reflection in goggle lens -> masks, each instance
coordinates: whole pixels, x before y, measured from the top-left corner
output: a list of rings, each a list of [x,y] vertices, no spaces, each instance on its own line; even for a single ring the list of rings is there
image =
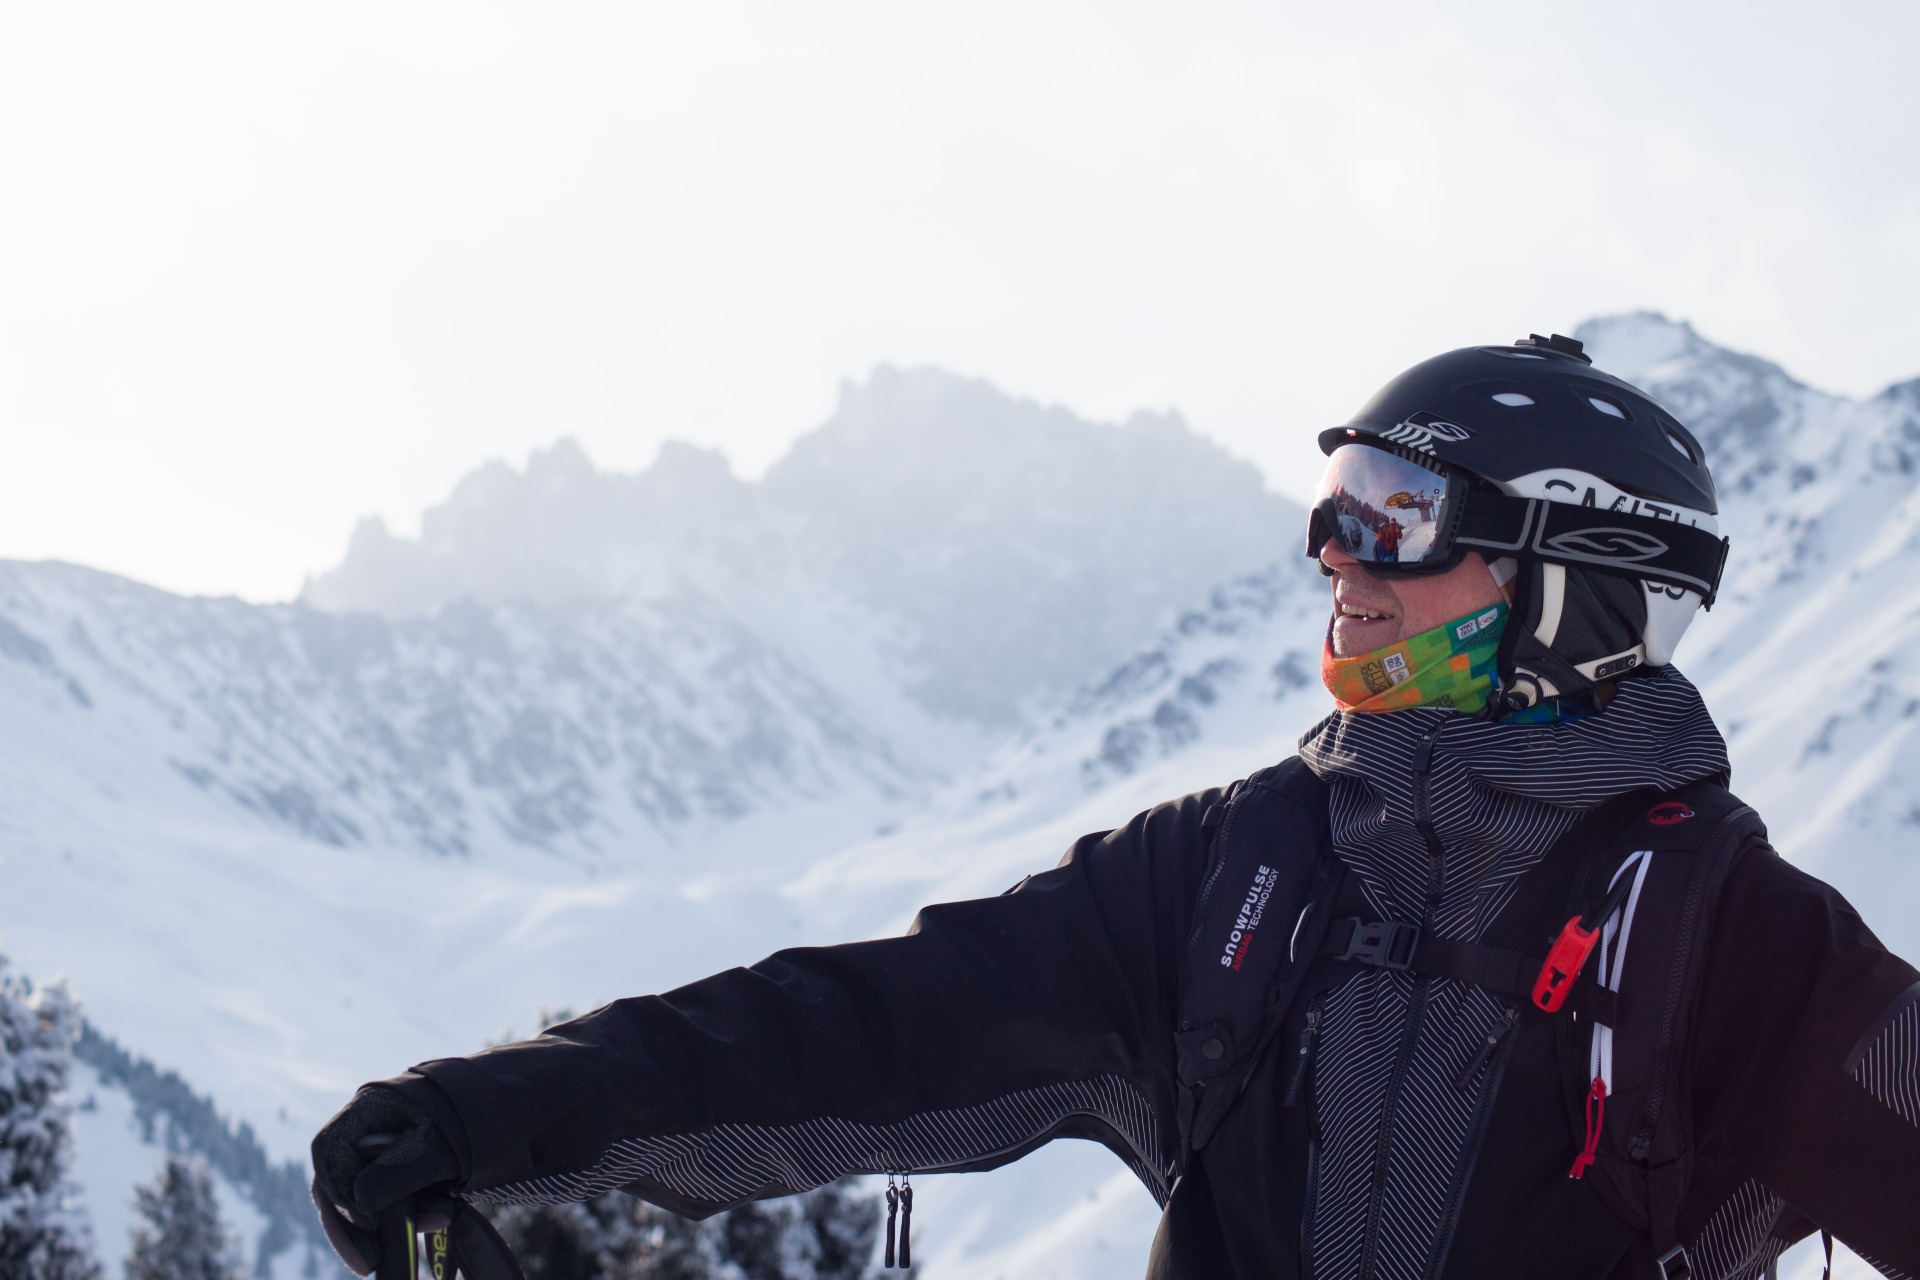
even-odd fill
[[[1323,512],[1329,499],[1335,516],[1328,531],[1350,555],[1363,562],[1382,564],[1420,564],[1434,554],[1448,487],[1447,477],[1381,449],[1358,443],[1342,446],[1333,453],[1315,495],[1314,507]]]

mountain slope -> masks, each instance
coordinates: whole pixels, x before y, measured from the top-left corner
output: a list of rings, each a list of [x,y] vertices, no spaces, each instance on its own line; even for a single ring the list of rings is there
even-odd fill
[[[1807,389],[1769,362],[1716,349],[1685,327],[1643,314],[1596,322],[1582,331],[1600,362],[1663,400],[1702,438],[1721,491],[1722,530],[1734,540],[1721,601],[1695,624],[1677,658],[1699,683],[1730,740],[1736,788],[1762,804],[1776,843],[1788,856],[1841,887],[1888,942],[1909,954],[1920,952],[1920,926],[1892,905],[1920,897],[1920,814],[1911,797],[1920,792],[1920,674],[1909,659],[1920,570],[1910,552],[1920,545],[1920,501],[1912,478],[1920,460],[1920,384],[1906,383],[1862,402]]]
[[[693,838],[714,825],[794,803],[862,793],[885,805],[924,789],[938,774],[911,741],[918,716],[904,726],[875,719],[883,690],[862,700],[803,667],[794,653],[711,595],[685,586],[642,600],[547,607],[454,605],[429,618],[395,620],[174,596],[74,566],[0,564],[0,698],[16,732],[39,740],[40,767],[106,779],[153,773],[275,827],[321,844],[409,847],[442,854],[525,847],[585,858],[631,858]]]

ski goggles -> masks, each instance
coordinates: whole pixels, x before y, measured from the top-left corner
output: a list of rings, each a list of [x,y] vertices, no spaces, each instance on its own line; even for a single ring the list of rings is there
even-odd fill
[[[1587,568],[1697,593],[1711,606],[1724,569],[1728,541],[1671,516],[1671,509],[1635,500],[1631,511],[1505,495],[1471,474],[1430,459],[1358,438],[1334,447],[1310,508],[1306,555],[1317,560],[1327,543],[1335,542],[1369,572],[1385,576],[1438,573],[1452,568],[1470,551],[1491,559],[1506,556]]]
[[[1451,518],[1458,514],[1460,484],[1447,472],[1378,447],[1355,442],[1334,449],[1314,496],[1310,514],[1308,555],[1316,558],[1330,539],[1370,569],[1390,575],[1428,573],[1450,568],[1463,554],[1448,536]]]

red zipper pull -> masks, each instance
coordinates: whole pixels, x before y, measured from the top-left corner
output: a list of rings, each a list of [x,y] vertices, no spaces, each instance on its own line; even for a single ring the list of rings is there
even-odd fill
[[[1595,1076],[1586,1099],[1585,1117],[1586,1129],[1584,1145],[1569,1171],[1569,1178],[1580,1179],[1584,1173],[1595,1161],[1597,1148],[1604,1125],[1604,1114],[1607,1087],[1603,1078]]]

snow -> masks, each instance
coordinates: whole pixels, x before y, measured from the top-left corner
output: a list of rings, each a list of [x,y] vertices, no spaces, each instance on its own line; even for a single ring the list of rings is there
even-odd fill
[[[313,585],[315,604],[380,606],[387,616],[179,598],[71,566],[0,564],[0,923],[16,967],[39,978],[68,973],[94,1024],[250,1123],[274,1159],[302,1159],[312,1131],[360,1082],[533,1028],[534,1013],[665,988],[785,945],[897,933],[923,902],[990,894],[1054,863],[1072,840],[1176,794],[1230,781],[1283,756],[1327,707],[1317,676],[1325,591],[1284,530],[1250,562],[1204,577],[1214,533],[1275,518],[1184,430],[1162,419],[1098,429],[1037,406],[1007,406],[974,384],[916,370],[857,389],[785,476],[746,486],[710,456],[663,456],[670,486],[600,476],[577,450],[471,478],[415,542],[363,532],[341,573]],[[1643,381],[1710,449],[1734,550],[1727,587],[1678,654],[1730,736],[1737,789],[1758,801],[1783,852],[1839,885],[1895,948],[1919,954],[1920,824],[1920,669],[1907,658],[1920,588],[1920,396],[1848,401],[1802,387],[1771,363],[1714,348],[1684,326],[1641,313],[1582,328],[1600,366]],[[930,1280],[1018,1275],[1088,1280],[1138,1272],[1156,1223],[1150,1197],[1100,1148],[1062,1142],[992,1175],[916,1180],[915,1252]],[[1043,476],[1071,464],[1091,478],[1053,511],[995,466],[968,473],[979,502],[937,511],[925,539],[906,538],[898,505],[953,503],[954,489],[914,480],[914,467],[959,465],[940,435],[987,415],[973,446],[987,453],[1027,431],[1040,442],[1015,461]],[[106,1259],[118,1261],[128,1190],[159,1158],[128,1135],[124,1095],[93,1087],[78,1161]],[[1080,666],[1076,684],[1034,676],[1016,728],[1000,710],[931,705],[927,684],[983,678],[925,629],[964,615],[972,638],[1011,628],[991,660]],[[1126,492],[1134,467],[1198,469],[1233,517],[1185,540],[1176,508],[1131,511],[1154,555],[1089,514],[1106,485]],[[1073,632],[1089,596],[1055,587],[1111,559],[1096,596],[1139,555],[1157,604],[1129,600],[1105,630]],[[952,594],[888,613],[870,595],[904,561]],[[392,602],[445,569],[477,598],[408,615]],[[721,504],[746,531],[669,506],[681,482]],[[883,524],[903,546],[862,560],[861,521]],[[544,596],[526,587],[567,558],[580,570]],[[846,510],[822,513],[836,475],[856,482]],[[1137,462],[1102,472],[1089,457],[1137,446]],[[1019,534],[982,559],[968,549],[998,529]],[[489,580],[487,556],[520,557]],[[621,525],[625,500],[654,505]]]

